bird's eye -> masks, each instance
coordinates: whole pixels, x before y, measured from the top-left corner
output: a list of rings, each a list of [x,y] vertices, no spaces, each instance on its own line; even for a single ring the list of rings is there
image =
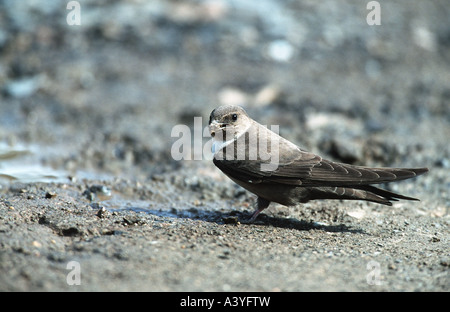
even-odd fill
[[[237,120],[237,114],[233,114],[232,116],[232,120],[235,121]]]

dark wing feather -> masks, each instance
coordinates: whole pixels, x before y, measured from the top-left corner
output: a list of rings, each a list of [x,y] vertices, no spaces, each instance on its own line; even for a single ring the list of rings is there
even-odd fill
[[[384,183],[411,178],[429,171],[425,168],[372,168],[360,166],[355,166],[321,159],[319,162],[309,167],[309,172],[305,175],[300,175],[296,178],[301,180],[301,184],[305,186],[310,185],[349,186]],[[278,170],[274,170],[274,174],[269,178],[274,180],[281,179],[280,183],[286,183],[291,184],[284,178],[287,176],[292,176],[292,172],[295,172],[295,168],[299,165],[296,160],[288,164],[280,165]],[[299,184],[295,182],[292,184]]]
[[[267,164],[269,161],[264,162],[259,160],[252,161],[246,160],[220,160],[214,159],[214,164],[226,174],[236,179],[244,181],[250,181],[253,183],[272,182],[291,185],[314,186],[319,186],[323,185],[332,186],[353,186],[383,183],[401,180],[411,178],[429,171],[427,168],[372,168],[333,162],[323,159],[319,156],[299,149],[296,150],[290,149],[282,149],[277,169],[270,171],[261,171],[261,164]]]

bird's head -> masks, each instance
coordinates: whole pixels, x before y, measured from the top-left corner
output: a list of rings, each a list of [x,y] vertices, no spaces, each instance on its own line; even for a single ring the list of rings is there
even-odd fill
[[[251,119],[247,114],[244,109],[238,106],[220,106],[212,111],[210,115],[209,124],[209,128],[211,136],[216,140],[221,141],[226,141],[237,138],[247,130],[251,124]]]

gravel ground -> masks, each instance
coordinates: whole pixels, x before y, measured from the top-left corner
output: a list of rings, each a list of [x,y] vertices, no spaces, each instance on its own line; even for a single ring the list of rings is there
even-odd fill
[[[81,25],[67,25],[67,1],[55,1],[43,7],[33,0],[20,1],[4,0],[0,7],[0,291],[450,291],[449,265],[450,147],[450,8],[445,1],[429,1],[412,4],[408,1],[382,1],[380,25],[368,26],[366,4],[353,1],[289,1],[261,0],[256,7],[250,0],[170,1],[114,1],[107,5],[93,0],[81,1]],[[429,174],[385,187],[402,194],[420,198],[419,202],[400,201],[389,207],[371,203],[347,201],[317,201],[291,208],[273,204],[252,224],[245,223],[253,209],[254,196],[227,179],[201,151],[191,155],[200,160],[174,160],[173,145],[181,137],[172,131],[176,125],[188,125],[194,141],[206,144],[210,138],[201,135],[212,109],[223,104],[243,105],[251,117],[265,125],[279,125],[281,135],[306,149],[330,159],[360,165],[400,167],[429,167]]]

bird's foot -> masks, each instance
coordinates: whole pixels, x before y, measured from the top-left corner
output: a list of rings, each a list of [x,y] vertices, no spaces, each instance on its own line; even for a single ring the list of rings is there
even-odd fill
[[[253,213],[249,220],[245,223],[253,223],[255,221],[257,217],[264,209],[256,209]]]

